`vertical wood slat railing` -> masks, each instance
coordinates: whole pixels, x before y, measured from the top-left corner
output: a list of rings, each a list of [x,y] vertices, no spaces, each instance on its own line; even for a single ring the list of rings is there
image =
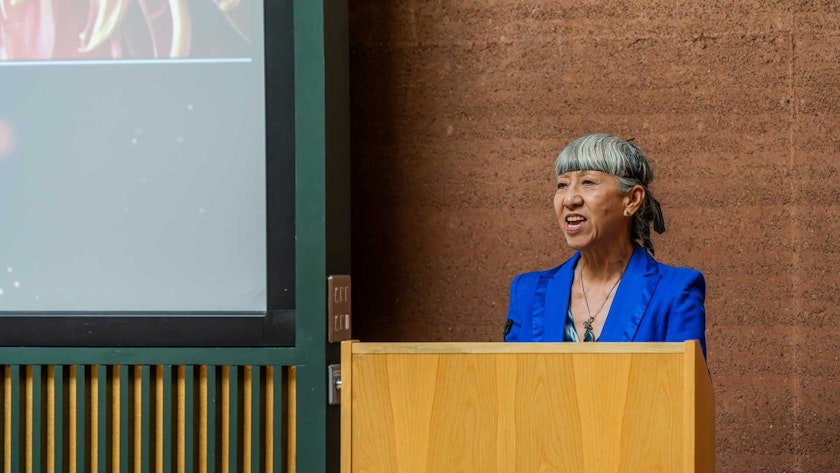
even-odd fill
[[[103,473],[108,472],[159,473],[216,472],[223,473],[272,471],[290,462],[284,460],[287,422],[274,417],[283,413],[288,384],[285,380],[287,369],[281,366],[175,365],[0,365],[3,374],[0,416],[0,452],[2,473]]]

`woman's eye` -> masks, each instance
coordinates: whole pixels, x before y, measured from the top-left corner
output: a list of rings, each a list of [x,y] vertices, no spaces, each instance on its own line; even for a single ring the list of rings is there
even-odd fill
[[[595,183],[594,181],[590,180],[584,180],[582,183],[585,185],[594,185]]]
[[[561,189],[559,190],[565,189],[568,185],[568,184],[564,182],[561,182],[557,184],[557,189]]]

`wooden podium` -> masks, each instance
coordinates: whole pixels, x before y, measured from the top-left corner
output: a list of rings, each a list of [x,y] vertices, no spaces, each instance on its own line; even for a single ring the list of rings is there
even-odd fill
[[[341,433],[341,473],[556,472],[714,472],[714,394],[698,342],[661,343],[362,343],[349,341],[342,344]]]

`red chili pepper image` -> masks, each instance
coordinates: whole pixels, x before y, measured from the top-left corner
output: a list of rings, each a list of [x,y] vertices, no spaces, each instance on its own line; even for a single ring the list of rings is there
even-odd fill
[[[0,60],[33,60],[140,59],[201,57],[206,58],[250,55],[252,11],[253,1],[241,0],[0,0]]]

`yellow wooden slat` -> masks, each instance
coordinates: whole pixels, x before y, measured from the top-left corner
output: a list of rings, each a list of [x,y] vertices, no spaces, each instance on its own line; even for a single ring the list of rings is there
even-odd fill
[[[77,417],[78,413],[77,396],[77,387],[76,378],[78,367],[72,364],[69,368],[69,372],[67,380],[68,388],[68,446],[67,450],[68,460],[68,473],[76,473],[77,459],[77,447],[78,443],[77,434]]]
[[[243,446],[241,454],[244,472],[252,472],[251,468],[252,424],[252,372],[250,366],[245,366],[243,378],[243,418],[241,427],[243,431]]]
[[[199,401],[198,432],[198,467],[199,473],[205,473],[208,471],[207,466],[207,461],[208,447],[207,443],[208,435],[207,431],[208,421],[208,383],[207,366],[203,365],[199,367]]]
[[[294,473],[296,470],[296,437],[297,415],[296,392],[297,394],[296,377],[296,367],[292,366],[288,368],[288,378],[286,385],[287,397],[286,395],[288,409],[286,422],[288,435],[287,446],[287,472]]]
[[[33,392],[32,366],[28,365],[25,368],[25,406],[24,410],[25,416],[25,434],[24,438],[25,446],[25,469],[26,473],[32,473],[32,455],[33,445],[32,441],[33,427],[33,408],[32,404]]]
[[[12,454],[11,450],[12,430],[12,379],[10,366],[4,366],[4,423],[3,427],[4,437],[4,454],[3,465],[4,473],[11,473],[11,460]]]
[[[142,409],[142,391],[144,387],[142,381],[142,366],[133,366],[133,413],[133,449],[133,460],[132,464],[134,473],[141,473],[142,461],[141,455],[143,443],[142,420],[144,413]]]
[[[163,431],[164,427],[163,410],[163,405],[164,401],[163,396],[163,367],[159,365],[155,367],[155,424],[155,471],[158,473],[163,473]]]
[[[186,443],[185,434],[186,428],[185,423],[186,407],[185,402],[186,398],[185,385],[185,367],[182,365],[177,367],[177,411],[176,415],[177,423],[177,433],[176,437],[177,449],[176,471],[179,473],[185,473],[185,456],[186,458],[185,447]]]
[[[98,366],[91,366],[90,389],[90,408],[89,406],[90,418],[89,438],[90,444],[90,461],[89,465],[92,473],[98,473],[98,424],[98,409],[99,405],[98,392]]]
[[[264,442],[265,464],[265,471],[269,472],[273,471],[274,417],[274,370],[272,366],[267,366],[265,377],[265,395],[266,399],[265,404],[265,429]]]
[[[230,442],[230,388],[230,366],[222,366],[222,373],[221,428],[221,473],[229,473],[229,468],[230,454],[229,450]]]
[[[111,471],[116,472],[120,472],[120,422],[122,413],[120,412],[121,400],[121,388],[119,366],[115,365],[111,367],[111,403],[112,407],[111,412]]]
[[[46,404],[47,415],[46,426],[46,469],[47,473],[54,473],[55,469],[55,446],[56,442],[55,415],[55,367],[50,364],[47,368]]]

